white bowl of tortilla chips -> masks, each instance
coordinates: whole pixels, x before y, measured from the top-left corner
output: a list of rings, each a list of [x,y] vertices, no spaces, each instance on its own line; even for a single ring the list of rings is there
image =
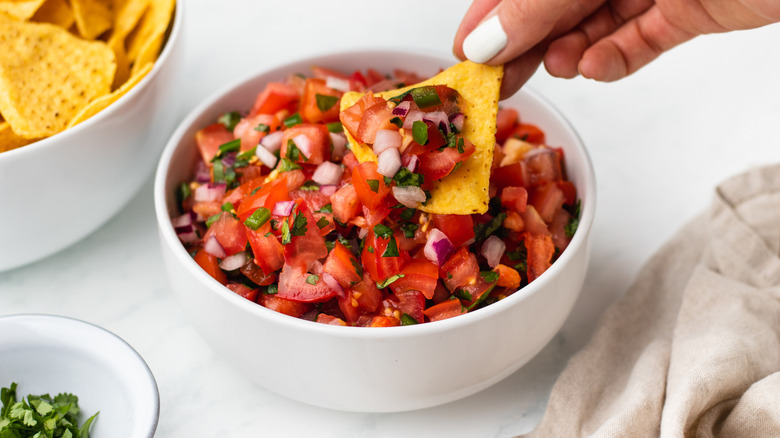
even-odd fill
[[[0,271],[18,267],[54,253],[81,239],[104,223],[129,201],[149,175],[167,136],[174,125],[177,112],[172,107],[181,55],[182,2],[171,0],[126,0],[114,2],[111,9],[107,3],[81,0],[41,0],[18,2],[0,0],[0,112],[0,204],[2,208],[2,226],[0,230]]]
[[[571,311],[586,275],[589,253],[589,236],[595,209],[595,180],[589,156],[573,128],[553,107],[533,92],[523,90],[502,104],[518,109],[523,119],[544,129],[549,144],[563,148],[569,178],[576,186],[583,206],[579,226],[566,250],[538,279],[509,296],[482,309],[443,320],[422,324],[392,327],[339,327],[295,318],[267,309],[228,290],[198,266],[178,238],[170,218],[179,215],[176,194],[181,183],[192,179],[199,154],[195,141],[196,132],[226,112],[250,109],[256,96],[269,82],[280,81],[292,74],[308,72],[312,65],[344,72],[373,68],[383,73],[397,68],[429,76],[456,63],[454,59],[415,53],[375,50],[314,57],[267,70],[224,88],[193,110],[181,123],[164,150],[155,178],[155,203],[163,254],[172,289],[189,321],[220,356],[243,373],[247,379],[277,393],[310,404],[346,411],[387,412],[421,409],[457,400],[500,382],[530,360],[553,338]],[[491,72],[493,86],[474,85],[458,77],[456,84],[448,84],[473,101],[469,103],[490,113],[494,123],[499,89]],[[450,186],[438,186],[445,190],[479,190],[479,177]],[[467,212],[480,208],[481,197],[475,196],[453,201],[468,204]],[[495,143],[495,124],[486,136],[490,147]],[[485,92],[480,94],[459,86],[465,83]],[[472,112],[472,121],[482,119]]]

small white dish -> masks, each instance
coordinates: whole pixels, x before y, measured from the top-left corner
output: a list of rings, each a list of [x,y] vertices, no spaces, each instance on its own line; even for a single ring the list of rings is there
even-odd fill
[[[106,437],[121,437],[144,438],[154,436],[159,416],[159,394],[155,380],[148,366],[137,352],[121,338],[98,326],[72,318],[50,315],[23,314],[0,317],[0,386],[7,387],[13,382],[17,382],[17,400],[28,395],[71,393],[78,396],[82,422],[99,411],[99,415],[93,424],[90,436],[97,438]]]

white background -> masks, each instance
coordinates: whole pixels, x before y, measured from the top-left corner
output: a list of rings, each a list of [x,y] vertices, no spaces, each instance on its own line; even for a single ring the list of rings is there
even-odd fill
[[[139,194],[110,222],[77,244],[42,261],[0,274],[0,314],[37,312],[61,314],[96,323],[121,336],[139,351],[155,374],[162,398],[158,437],[271,436],[368,437],[403,436],[508,437],[531,430],[540,419],[553,382],[571,356],[585,344],[604,308],[624,292],[646,259],[685,222],[707,207],[716,183],[749,167],[777,162],[780,152],[777,128],[780,124],[780,25],[757,30],[698,38],[673,50],[633,76],[613,84],[551,78],[542,68],[529,83],[565,114],[589,148],[598,179],[598,202],[589,275],[571,317],[553,341],[529,364],[496,386],[463,400],[436,408],[397,414],[357,414],[325,410],[290,401],[249,383],[209,349],[184,319],[171,294],[162,264],[153,209],[151,175]],[[185,91],[183,101],[169,103],[182,117],[213,91],[256,71],[306,57],[351,49],[411,49],[450,54],[454,33],[469,3],[465,0],[327,1],[185,0],[186,75],[179,84]]]

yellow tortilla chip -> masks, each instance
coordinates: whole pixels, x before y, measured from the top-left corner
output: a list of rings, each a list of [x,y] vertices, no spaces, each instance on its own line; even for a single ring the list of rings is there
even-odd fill
[[[111,3],[107,0],[71,0],[76,25],[80,35],[84,38],[90,40],[94,40],[112,27],[113,23],[113,13]]]
[[[43,4],[32,17],[30,21],[49,23],[68,29],[75,23],[75,18],[72,10],[65,0],[46,0]]]
[[[150,0],[148,7],[141,19],[137,27],[128,38],[127,45],[127,51],[129,59],[133,62],[143,65],[140,61],[140,56],[150,50],[150,45],[155,45],[157,40],[161,41],[167,30],[174,8],[175,0]],[[154,51],[154,57],[156,58],[158,52]],[[159,44],[157,48],[159,51]]]
[[[52,135],[64,129],[72,117],[96,97],[109,92],[116,66],[114,55],[105,43],[85,41],[56,26],[43,23],[26,23],[0,17],[0,72],[0,111],[18,135],[25,138],[39,138]]]
[[[130,68],[130,62],[128,58],[122,40],[109,40],[108,44],[114,53],[116,60],[116,72],[111,86],[111,90],[117,90],[122,84],[126,82],[131,75]]]
[[[462,214],[483,213],[487,211],[489,198],[489,181],[494,147],[499,96],[499,91],[503,74],[503,66],[490,66],[464,61],[449,68],[424,82],[403,88],[374,94],[388,99],[416,87],[432,85],[446,85],[458,91],[464,101],[462,109],[466,117],[462,134],[474,144],[476,149],[473,155],[451,174],[436,183],[431,191],[431,197],[425,205],[418,207],[421,211],[440,214]],[[359,143],[345,130],[351,149],[359,161],[377,161],[376,155],[369,146]],[[362,93],[348,92],[342,96],[340,108],[343,110],[353,105],[362,97]]]
[[[9,123],[5,122],[0,122],[0,152],[8,151],[34,142],[37,139],[26,139],[19,136],[14,133]]]
[[[70,128],[86,120],[104,109],[124,95],[151,71],[154,63],[147,63],[138,73],[134,75],[118,89],[110,94],[98,97],[81,110],[70,122],[66,128]]]
[[[6,0],[4,1],[0,1],[0,13],[3,13],[13,18],[24,21],[29,20],[41,6],[44,2],[44,0],[22,0],[10,1]]]
[[[133,62],[131,73],[131,75],[135,75],[140,69],[140,68],[148,63],[155,61],[162,45],[164,34],[161,34],[156,38],[149,40],[147,44],[139,53],[137,57]]]
[[[128,35],[136,26],[149,5],[149,0],[114,0],[114,8],[115,14],[111,40],[121,40],[124,42]]]

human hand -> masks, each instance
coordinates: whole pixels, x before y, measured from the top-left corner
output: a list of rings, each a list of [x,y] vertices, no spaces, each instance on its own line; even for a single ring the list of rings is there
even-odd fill
[[[511,96],[526,82],[542,62],[549,73],[556,77],[571,78],[579,75],[601,81],[615,81],[633,73],[671,48],[699,35],[760,27],[780,20],[780,1],[776,0],[474,0],[462,21],[455,37],[453,51],[458,58],[491,64],[505,64],[505,74],[501,92],[502,99]]]

